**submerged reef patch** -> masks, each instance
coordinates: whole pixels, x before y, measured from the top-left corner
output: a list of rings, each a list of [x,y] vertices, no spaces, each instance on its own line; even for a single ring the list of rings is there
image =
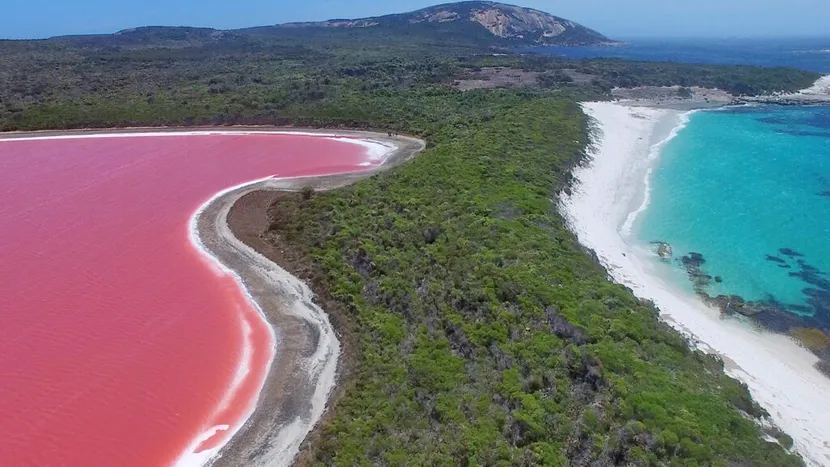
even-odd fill
[[[692,252],[680,258],[679,262],[685,270],[696,294],[706,303],[719,309],[723,315],[740,315],[751,319],[754,323],[767,330],[789,336],[821,358],[821,362],[816,366],[830,377],[830,280],[825,272],[810,264],[802,253],[790,248],[781,248],[778,252],[781,256],[767,254],[765,259],[784,269],[795,269],[787,275],[800,279],[806,286],[801,290],[805,298],[805,304],[791,304],[783,303],[771,295],[761,300],[748,300],[736,294],[711,295],[709,288],[714,277],[704,269],[706,261],[702,253]],[[714,281],[722,284],[723,278],[715,275]]]

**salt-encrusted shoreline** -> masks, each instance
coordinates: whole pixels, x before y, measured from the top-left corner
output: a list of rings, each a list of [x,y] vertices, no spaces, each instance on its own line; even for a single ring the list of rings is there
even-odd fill
[[[703,350],[719,354],[726,363],[727,373],[747,383],[753,396],[771,415],[773,422],[793,438],[795,448],[811,466],[830,465],[830,381],[813,367],[818,358],[785,336],[760,331],[737,318],[723,318],[718,310],[708,307],[695,296],[660,276],[653,252],[631,241],[628,234],[635,215],[646,208],[649,200],[648,173],[659,157],[661,146],[671,134],[658,135],[656,129],[674,127],[673,133],[683,126],[687,114],[679,111],[605,102],[583,104],[584,111],[595,120],[602,134],[596,139],[592,162],[574,173],[579,181],[572,194],[561,199],[561,208],[571,228],[583,245],[594,250],[614,280],[631,288],[637,296],[653,300],[660,309],[663,319],[688,336]]]
[[[290,465],[298,455],[302,443],[323,415],[337,379],[340,344],[326,312],[316,304],[313,293],[307,285],[255,249],[238,239],[228,222],[228,216],[242,197],[257,191],[293,191],[309,186],[319,190],[347,185],[408,160],[424,148],[424,141],[406,137],[388,137],[377,133],[339,131],[336,135],[332,132],[317,132],[313,134],[365,146],[374,167],[360,172],[322,176],[265,179],[222,192],[207,203],[194,217],[198,239],[215,260],[234,273],[267,321],[275,330],[277,348],[256,406],[245,424],[222,449],[195,460],[217,467],[227,466],[270,467]],[[263,210],[258,216],[265,222],[267,213]]]

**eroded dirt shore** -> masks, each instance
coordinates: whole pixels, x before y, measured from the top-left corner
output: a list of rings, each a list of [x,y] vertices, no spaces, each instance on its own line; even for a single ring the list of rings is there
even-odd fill
[[[310,270],[293,254],[263,236],[270,223],[267,212],[270,205],[286,192],[297,191],[305,187],[324,190],[345,186],[398,165],[412,158],[424,148],[423,141],[402,136],[395,137],[374,133],[338,131],[336,135],[361,137],[396,147],[379,167],[362,172],[338,175],[267,180],[248,185],[218,197],[200,214],[197,225],[199,235],[206,248],[224,265],[238,274],[276,332],[277,338],[276,354],[254,413],[242,429],[221,452],[212,465],[216,467],[233,466],[271,466],[290,465],[307,434],[320,419],[322,412],[319,402],[322,394],[324,408],[329,391],[321,386],[328,360],[339,355],[331,346],[338,345],[335,330],[324,311],[327,300],[311,299],[315,295],[302,280],[309,280]],[[341,365],[337,371],[338,380],[349,367]],[[334,134],[330,129],[320,133]],[[310,313],[300,309],[319,311]],[[339,332],[339,323],[334,320]]]

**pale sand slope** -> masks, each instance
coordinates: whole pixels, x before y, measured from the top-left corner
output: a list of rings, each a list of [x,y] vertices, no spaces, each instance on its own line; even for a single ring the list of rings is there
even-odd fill
[[[830,98],[830,74],[821,78],[811,87],[801,91],[799,94],[813,96],[825,96]]]
[[[769,96],[747,97],[738,99],[742,102],[767,104],[770,103],[774,104],[803,105],[826,105],[830,104],[830,75],[820,77],[811,87],[792,93],[786,93]]]
[[[813,466],[830,465],[830,381],[812,367],[818,358],[786,337],[756,330],[735,318],[721,318],[719,311],[708,307],[693,295],[662,279],[655,269],[656,263],[653,253],[630,243],[626,236],[636,212],[641,212],[648,203],[647,174],[660,152],[653,139],[656,127],[671,125],[668,119],[681,126],[686,115],[675,111],[626,106],[615,103],[586,103],[582,108],[601,125],[602,135],[597,138],[592,163],[574,172],[579,182],[572,195],[561,200],[561,207],[570,227],[583,245],[594,250],[614,280],[631,288],[637,296],[653,300],[660,309],[663,319],[698,343],[701,349],[721,355],[726,363],[728,373],[746,383],[757,401],[770,412],[773,422],[793,437],[797,451]]]
[[[223,269],[234,274],[263,317],[274,329],[276,348],[265,383],[256,406],[247,422],[219,452],[185,453],[176,466],[191,466],[195,465],[267,467],[287,466],[293,463],[304,440],[324,414],[327,402],[336,382],[340,344],[326,313],[314,301],[313,294],[307,285],[238,239],[228,226],[228,214],[238,199],[249,193],[259,190],[297,190],[308,185],[318,189],[328,189],[349,184],[406,161],[425,148],[423,141],[405,137],[390,138],[374,133],[339,131],[338,136],[361,136],[361,140],[347,142],[365,145],[372,160],[383,160],[382,166],[363,172],[339,175],[261,180],[223,191],[210,200],[194,215],[192,235],[196,244],[213,258]],[[321,138],[334,136],[320,133]]]

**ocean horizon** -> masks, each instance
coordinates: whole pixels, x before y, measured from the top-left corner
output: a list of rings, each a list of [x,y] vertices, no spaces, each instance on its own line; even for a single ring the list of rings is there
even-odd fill
[[[619,47],[598,46],[572,47],[555,46],[549,47],[532,47],[529,51],[571,59],[590,59],[601,58],[627,60],[719,65],[736,65],[759,66],[768,68],[781,67],[789,67],[826,74],[830,74],[830,36],[823,37],[765,38],[619,38],[627,43]]]

